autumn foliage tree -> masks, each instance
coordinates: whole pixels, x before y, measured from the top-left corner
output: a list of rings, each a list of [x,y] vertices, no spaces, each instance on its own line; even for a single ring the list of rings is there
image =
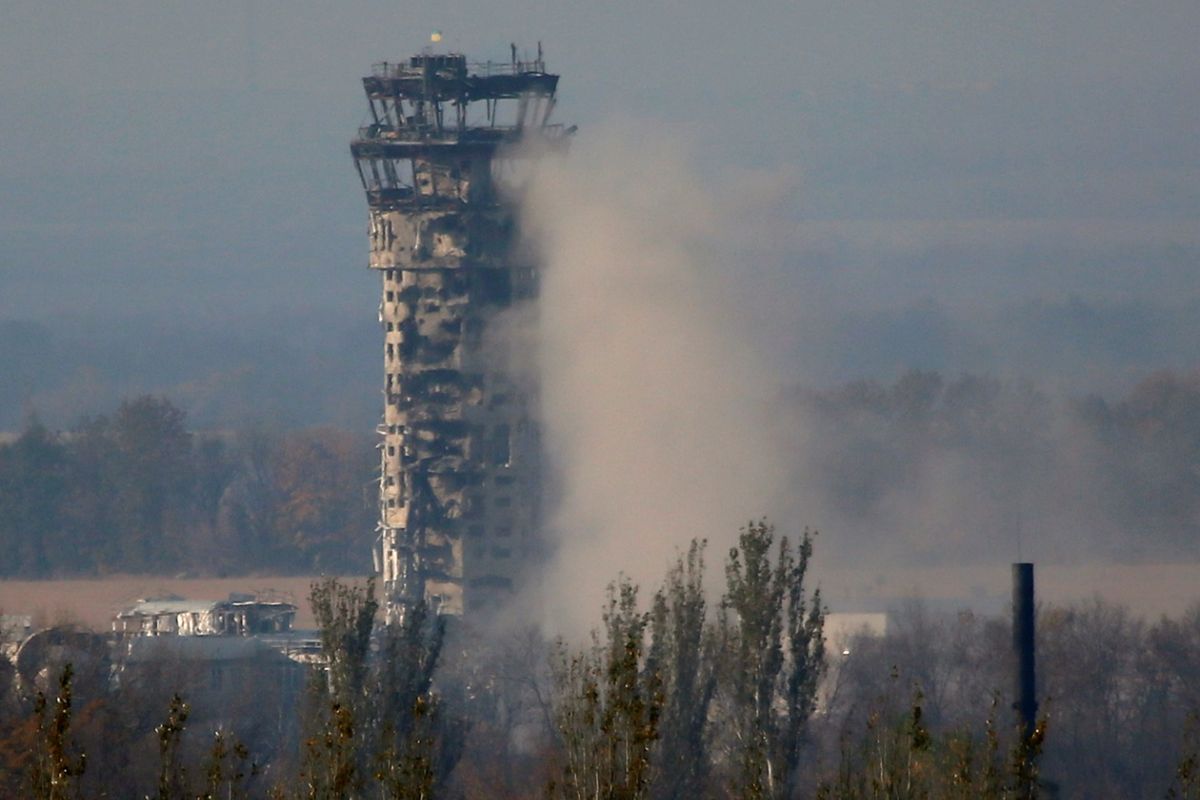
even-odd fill
[[[288,571],[356,571],[363,565],[362,532],[373,528],[375,508],[370,488],[377,465],[370,437],[325,428],[276,434],[253,431],[233,435],[200,435],[187,430],[185,412],[162,397],[142,396],[123,402],[114,414],[89,417],[68,433],[54,433],[32,418],[16,441],[0,446],[0,545],[8,556],[0,562],[0,575],[30,577],[121,572],[144,573],[228,573],[267,568]]]

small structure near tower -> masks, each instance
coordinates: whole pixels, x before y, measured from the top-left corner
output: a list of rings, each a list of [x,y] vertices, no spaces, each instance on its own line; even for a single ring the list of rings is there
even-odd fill
[[[232,593],[226,601],[190,601],[177,596],[143,599],[118,613],[113,622],[113,632],[123,636],[249,636],[287,633],[291,631],[297,610],[296,605],[280,598],[261,598],[251,594]]]
[[[516,209],[501,187],[520,159],[565,146],[573,129],[549,123],[559,76],[546,72],[539,45],[537,59],[504,63],[469,63],[464,55],[423,53],[400,63],[379,63],[363,81],[371,116],[350,147],[369,205],[370,266],[383,279],[379,317],[384,333],[384,413],[381,427],[378,536],[375,554],[389,620],[424,598],[444,615],[492,606],[515,588],[528,557],[537,551],[539,455],[535,386],[515,376],[501,331],[502,319],[532,308],[538,294],[537,267],[515,249]]]

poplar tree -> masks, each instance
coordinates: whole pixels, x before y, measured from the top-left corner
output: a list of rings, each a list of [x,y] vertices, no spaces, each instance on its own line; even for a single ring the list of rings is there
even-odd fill
[[[310,601],[319,630],[324,666],[323,679],[310,681],[310,708],[307,734],[303,740],[302,795],[310,800],[339,800],[356,797],[362,789],[367,758],[367,690],[368,658],[375,615],[378,607],[374,594],[374,581],[369,579],[365,587],[348,586],[330,577],[312,586]]]
[[[649,796],[653,748],[659,737],[659,720],[663,705],[662,686],[658,672],[647,668],[645,635],[649,617],[637,608],[637,587],[624,578],[609,587],[603,619],[603,637],[596,631],[590,648],[572,654],[561,642],[555,665],[556,699],[555,719],[563,750],[563,766],[560,779],[550,785],[550,796],[574,800],[638,800]]]
[[[814,535],[806,530],[795,552],[786,537],[780,537],[774,558],[771,551],[775,540],[774,527],[764,519],[744,526],[726,564],[726,589],[718,620],[718,635],[722,644],[721,689],[730,724],[728,748],[731,770],[731,788],[736,797],[771,798],[788,796],[794,786],[805,726],[815,707],[817,687],[825,669],[823,629],[825,613],[818,590],[809,594],[804,585]]]
[[[714,648],[717,644],[707,621],[707,603],[703,586],[705,541],[693,540],[686,554],[679,557],[668,572],[665,584],[655,595],[650,620],[651,642],[647,669],[660,675],[664,698],[660,727],[660,741],[655,761],[655,782],[653,797],[667,800],[700,797],[707,783],[709,752],[708,716],[717,683]]]

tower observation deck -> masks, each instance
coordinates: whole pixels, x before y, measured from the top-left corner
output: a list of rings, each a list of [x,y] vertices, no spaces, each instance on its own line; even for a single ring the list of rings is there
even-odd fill
[[[504,63],[468,63],[464,55],[422,53],[402,63],[380,63],[363,80],[371,119],[350,146],[369,205],[369,267],[382,275],[379,315],[384,337],[384,413],[380,431],[379,519],[375,558],[390,619],[423,598],[445,615],[496,605],[517,586],[529,556],[537,552],[540,443],[536,419],[536,387],[515,376],[500,328],[505,317],[535,302],[538,292],[537,266],[515,248],[516,209],[500,188],[518,159],[565,147],[573,130],[549,123],[559,76],[546,73],[540,47],[536,60]]]

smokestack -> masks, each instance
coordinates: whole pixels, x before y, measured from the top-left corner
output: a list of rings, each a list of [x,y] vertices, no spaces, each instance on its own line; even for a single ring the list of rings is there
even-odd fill
[[[1027,742],[1035,730],[1037,710],[1036,691],[1035,648],[1034,564],[1030,563],[1014,563],[1012,567],[1013,589],[1013,646],[1016,659],[1015,688],[1015,707],[1019,714],[1023,736]]]

